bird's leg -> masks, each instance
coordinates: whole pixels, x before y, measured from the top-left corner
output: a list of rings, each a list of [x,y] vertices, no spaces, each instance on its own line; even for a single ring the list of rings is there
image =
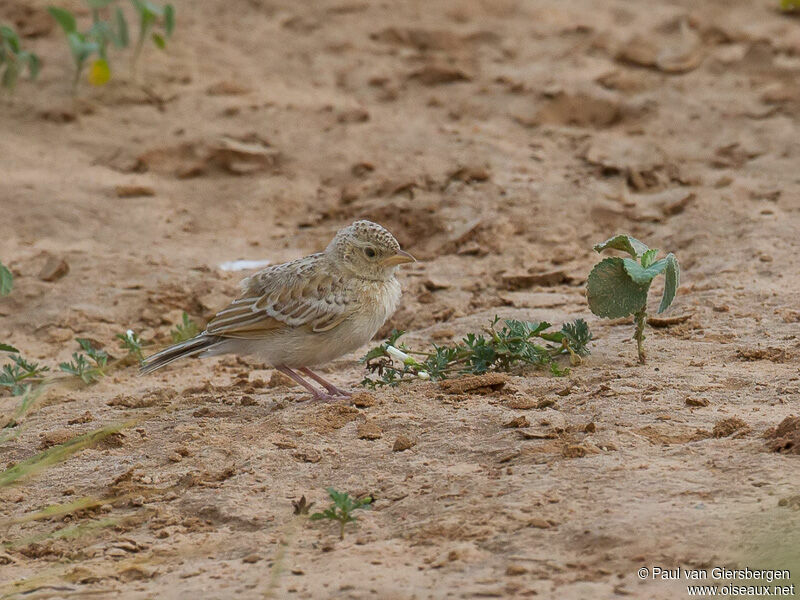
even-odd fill
[[[304,374],[310,377],[324,387],[329,393],[345,397],[351,396],[351,393],[341,389],[326,380],[306,367],[298,369]]]
[[[315,400],[328,401],[333,400],[334,396],[331,394],[323,394],[312,385],[292,370],[284,366],[278,366],[274,368],[302,386],[310,392]]]

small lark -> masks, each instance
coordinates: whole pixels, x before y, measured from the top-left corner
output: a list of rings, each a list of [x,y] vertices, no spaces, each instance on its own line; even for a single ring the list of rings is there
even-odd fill
[[[360,220],[339,231],[324,252],[318,253],[286,263],[265,268],[241,282],[242,294],[209,322],[206,330],[192,339],[172,346],[146,359],[141,368],[141,374],[149,373],[180,358],[191,356],[213,356],[228,353],[249,354],[257,356],[310,391],[316,399],[330,400],[335,396],[349,395],[309,369],[355,350],[370,340],[397,307],[402,292],[394,273],[400,264],[414,262],[414,258],[402,249],[392,234],[376,223]],[[322,385],[328,393],[318,390],[292,369],[297,370]]]

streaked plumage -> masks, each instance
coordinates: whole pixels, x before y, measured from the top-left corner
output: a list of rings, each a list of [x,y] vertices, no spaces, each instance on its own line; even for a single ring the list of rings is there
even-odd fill
[[[358,221],[339,231],[325,251],[279,265],[268,267],[243,280],[241,295],[209,322],[205,331],[193,339],[170,347],[148,358],[140,371],[146,374],[185,356],[210,356],[227,353],[252,354],[281,370],[319,396],[316,390],[290,369],[297,368],[324,385],[330,393],[344,393],[309,371],[307,367],[322,364],[358,348],[370,340],[385,321],[397,308],[401,292],[395,273],[397,265],[415,260],[402,250],[393,236],[381,226],[368,221]]]

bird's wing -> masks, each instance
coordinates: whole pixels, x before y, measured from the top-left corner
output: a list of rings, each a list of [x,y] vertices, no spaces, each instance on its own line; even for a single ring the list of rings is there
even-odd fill
[[[243,294],[215,316],[207,325],[206,333],[224,337],[257,339],[277,330],[288,327],[304,327],[313,332],[321,332],[333,329],[347,317],[352,306],[352,295],[340,275],[319,268],[319,254],[265,269],[242,282]]]

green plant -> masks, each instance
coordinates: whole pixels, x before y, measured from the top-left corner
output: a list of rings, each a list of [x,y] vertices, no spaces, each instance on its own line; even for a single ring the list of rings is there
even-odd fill
[[[560,367],[556,361],[557,356],[568,355],[573,366],[579,364],[582,356],[589,354],[588,344],[592,336],[585,321],[581,319],[565,324],[559,332],[547,331],[552,325],[547,322],[528,322],[509,319],[503,321],[504,326],[498,330],[499,317],[494,317],[486,331],[486,335],[470,333],[459,343],[451,346],[433,346],[433,352],[412,351],[397,341],[405,332],[394,330],[385,342],[369,351],[361,360],[369,372],[378,374],[379,379],[364,378],[360,384],[373,388],[386,385],[394,386],[405,380],[415,378],[441,380],[457,374],[481,374],[491,370],[508,372],[520,366],[531,365],[548,367],[553,374],[559,376],[568,374],[569,369]],[[393,361],[401,362],[402,367],[397,367]],[[536,343],[537,339],[548,343]],[[419,360],[409,355],[420,356]]]
[[[143,347],[145,344],[136,333],[129,329],[123,334],[117,334],[115,337],[120,340],[120,348],[127,351],[127,355],[135,358],[140,363],[144,360],[143,353]]]
[[[36,79],[40,68],[40,60],[36,54],[22,49],[19,38],[14,30],[6,25],[0,25],[0,70],[3,74],[0,78],[0,85],[9,91],[13,91],[19,76],[27,68],[30,79]],[[0,294],[2,294],[2,281],[0,281]],[[6,268],[0,264],[0,269]]]
[[[139,33],[132,61],[132,67],[134,72],[146,38],[154,26],[161,23],[164,33],[152,32],[150,36],[154,44],[160,49],[164,49],[166,45],[166,38],[170,37],[174,29],[175,23],[175,14],[174,7],[170,4],[160,6],[148,0],[131,0],[139,18]]]
[[[75,437],[60,445],[54,446],[43,451],[0,472],[0,488],[7,486],[23,478],[31,476],[52,465],[65,460],[77,452],[101,442],[105,438],[118,432],[130,426],[133,422],[107,426]]]
[[[373,498],[369,496],[359,499],[353,499],[347,493],[339,492],[332,487],[328,487],[327,491],[333,503],[330,507],[322,512],[314,513],[310,515],[310,520],[321,520],[326,519],[338,522],[340,527],[340,539],[344,539],[344,530],[346,524],[358,520],[352,514],[354,510],[370,508]]]
[[[659,250],[650,248],[638,240],[625,234],[619,234],[600,244],[594,245],[594,250],[599,253],[611,248],[628,253],[632,258],[613,257],[602,259],[592,270],[587,281],[587,297],[591,311],[598,316],[608,318],[620,318],[633,315],[635,323],[634,338],[637,342],[638,355],[640,364],[645,364],[644,339],[644,329],[647,316],[647,297],[652,280],[663,272],[665,276],[665,285],[658,313],[664,312],[674,300],[680,280],[680,268],[676,257],[671,253],[661,260],[655,260]]]
[[[198,335],[199,329],[196,323],[189,318],[188,314],[184,311],[182,314],[182,323],[175,326],[170,332],[170,334],[174,343],[182,342],[190,339]]]
[[[85,0],[91,12],[93,25],[85,32],[79,31],[76,16],[68,10],[53,6],[48,7],[48,11],[64,30],[75,65],[75,72],[73,78],[73,91],[77,88],[80,77],[88,61],[95,55],[88,72],[88,81],[94,85],[103,85],[110,80],[112,72],[108,52],[110,44],[119,49],[128,47],[130,43],[128,22],[121,7],[112,5],[117,4],[118,0]],[[160,6],[147,0],[131,0],[131,4],[135,11],[139,21],[139,33],[132,60],[132,70],[134,70],[145,41],[149,36],[157,47],[163,49],[166,45],[165,38],[171,37],[175,24],[175,12],[172,5]],[[159,23],[163,29],[163,34],[151,30]]]
[[[0,296],[9,295],[13,287],[13,275],[9,269],[4,265],[0,262]]]
[[[4,364],[0,376],[0,387],[4,387],[10,389],[12,395],[19,396],[24,394],[29,390],[31,385],[42,383],[44,380],[44,373],[50,370],[48,366],[41,366],[37,363],[29,362],[19,355],[19,351],[12,346],[4,344],[0,344],[0,350],[7,352],[12,353],[11,359],[12,364]]]
[[[797,11],[800,7],[800,0],[780,0],[779,9],[785,12],[792,12]]]
[[[67,373],[80,378],[85,384],[90,384],[96,381],[105,375],[105,369],[107,365],[108,355],[105,351],[94,348],[89,340],[79,338],[75,339],[86,354],[75,352],[72,355],[73,360],[69,362],[62,362],[59,366],[60,370]]]

